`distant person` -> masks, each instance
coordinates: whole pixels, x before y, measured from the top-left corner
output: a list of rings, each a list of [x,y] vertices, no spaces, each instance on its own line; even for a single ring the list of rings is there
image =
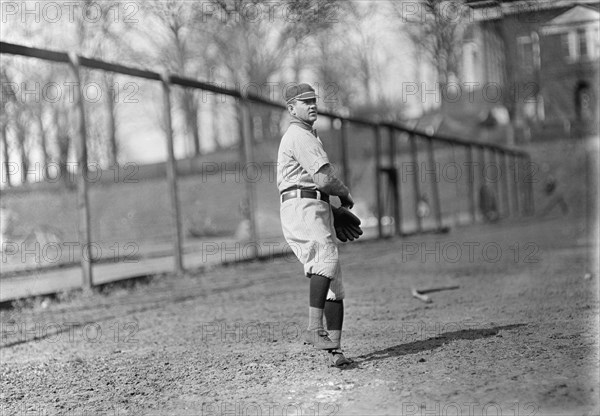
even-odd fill
[[[247,199],[243,197],[240,201],[238,205],[238,210],[241,220],[237,227],[235,233],[235,237],[236,241],[245,242],[250,241],[252,237],[251,234],[250,209],[250,206]]]
[[[422,194],[419,199],[417,203],[417,214],[419,218],[425,218],[429,216],[430,214],[430,207],[427,195],[426,194]]]
[[[558,183],[555,177],[550,173],[549,173],[546,180],[544,184],[543,192],[547,199],[546,203],[540,214],[543,216],[548,215],[557,205],[560,206],[563,215],[567,215],[569,210],[567,202],[558,186]]]
[[[485,222],[496,222],[499,218],[499,214],[497,204],[497,200],[494,192],[489,184],[484,184],[480,186],[479,197],[479,205],[480,211],[483,217]]]

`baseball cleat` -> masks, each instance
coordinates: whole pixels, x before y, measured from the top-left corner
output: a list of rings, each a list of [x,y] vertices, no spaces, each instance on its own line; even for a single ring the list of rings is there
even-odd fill
[[[343,368],[355,362],[351,359],[344,356],[343,352],[338,350],[330,350],[329,352],[328,350],[328,355],[331,366],[337,367],[338,368]]]
[[[304,333],[304,343],[312,345],[316,348],[322,350],[333,350],[339,348],[340,346],[339,342],[335,342],[330,339],[327,332],[323,329],[317,329],[315,330],[306,330]]]

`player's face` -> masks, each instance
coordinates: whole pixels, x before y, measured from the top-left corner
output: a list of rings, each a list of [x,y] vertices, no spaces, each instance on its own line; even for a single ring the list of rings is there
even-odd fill
[[[317,107],[316,98],[306,100],[297,100],[292,106],[291,113],[301,120],[307,123],[312,124],[317,120]]]

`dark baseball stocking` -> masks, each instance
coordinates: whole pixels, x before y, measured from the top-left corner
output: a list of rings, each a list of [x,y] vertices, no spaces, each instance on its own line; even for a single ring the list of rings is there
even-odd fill
[[[343,300],[328,300],[325,302],[324,313],[327,325],[327,330],[329,334],[330,339],[335,342],[339,342],[341,339],[341,335],[343,323],[344,311],[344,307]]]
[[[320,275],[312,274],[310,277],[309,302],[309,320],[308,329],[310,330],[323,328],[323,318],[327,295],[331,281],[330,279]]]

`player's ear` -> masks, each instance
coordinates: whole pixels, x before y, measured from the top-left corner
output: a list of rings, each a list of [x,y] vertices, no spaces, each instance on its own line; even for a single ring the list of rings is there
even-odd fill
[[[296,115],[295,107],[294,104],[291,103],[287,105],[288,110],[292,115]]]

